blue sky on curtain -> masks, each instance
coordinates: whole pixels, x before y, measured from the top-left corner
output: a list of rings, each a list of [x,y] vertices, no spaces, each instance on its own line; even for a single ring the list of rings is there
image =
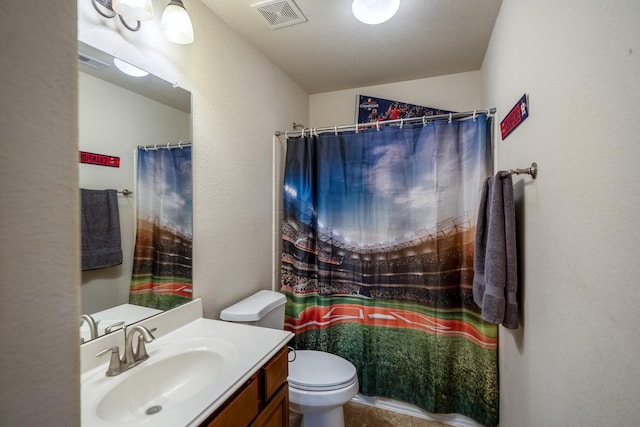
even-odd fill
[[[296,334],[294,347],[329,351],[350,360],[357,367],[362,393],[371,396],[386,397],[415,404],[432,413],[461,413],[487,426],[496,425],[498,420],[497,327],[483,321],[472,297],[473,259],[475,228],[482,183],[491,173],[491,118],[479,115],[465,120],[439,121],[423,125],[390,126],[357,132],[331,133],[288,139],[283,194],[283,231],[282,290],[287,296],[286,327]]]

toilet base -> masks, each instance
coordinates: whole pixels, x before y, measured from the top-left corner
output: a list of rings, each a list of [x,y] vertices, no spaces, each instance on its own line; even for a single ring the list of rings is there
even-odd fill
[[[325,412],[309,414],[302,414],[300,427],[345,427],[343,407],[339,406]],[[296,414],[294,411],[290,411]]]

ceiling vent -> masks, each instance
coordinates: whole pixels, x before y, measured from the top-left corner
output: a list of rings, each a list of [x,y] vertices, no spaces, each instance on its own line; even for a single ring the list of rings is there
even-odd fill
[[[308,20],[306,18],[292,0],[269,0],[251,5],[251,7],[262,15],[266,20],[272,29],[276,29],[305,22]]]
[[[102,69],[111,66],[99,60],[82,53],[79,53],[78,56],[79,63],[84,64],[94,69]]]

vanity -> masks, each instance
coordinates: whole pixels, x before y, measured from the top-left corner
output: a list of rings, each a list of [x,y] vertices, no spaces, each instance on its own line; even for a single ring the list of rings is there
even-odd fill
[[[264,365],[231,397],[204,422],[199,426],[204,427],[221,427],[225,426],[250,427],[288,427],[289,415],[288,387],[287,383],[288,363],[288,352],[286,347],[280,350],[275,356]]]
[[[103,350],[118,347],[119,355],[124,353],[125,331],[120,330],[82,345],[81,408],[83,427],[96,426],[211,427],[273,427],[288,426],[288,358],[287,343],[294,336],[289,332],[202,318],[202,304],[199,299],[137,323],[152,332],[156,339],[145,346],[149,358],[138,365],[110,378],[105,375],[109,362],[108,353],[98,358],[96,354]]]

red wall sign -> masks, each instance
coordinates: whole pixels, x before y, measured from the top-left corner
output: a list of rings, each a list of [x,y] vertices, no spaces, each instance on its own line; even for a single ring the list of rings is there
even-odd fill
[[[118,157],[106,155],[80,151],[80,163],[92,164],[94,165],[114,167],[119,168],[120,164],[120,158]]]
[[[529,116],[527,95],[525,93],[518,102],[510,111],[507,115],[502,121],[500,125],[501,134],[503,140],[518,126]]]

